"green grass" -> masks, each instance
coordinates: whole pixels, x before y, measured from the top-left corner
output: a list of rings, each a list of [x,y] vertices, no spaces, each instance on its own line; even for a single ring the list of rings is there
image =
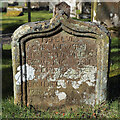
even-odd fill
[[[76,109],[77,110],[68,109],[64,112],[59,111],[59,108],[58,110],[50,111],[36,111],[32,109],[31,110],[29,106],[28,108],[24,106],[23,107],[22,109],[19,105],[14,105],[13,100],[13,89],[12,70],[12,65],[11,46],[9,45],[3,45],[2,60],[2,92],[3,96],[2,107],[2,117],[5,118],[51,118],[87,118],[85,119],[91,118],[91,119],[95,118],[99,118],[103,119],[104,117],[109,118],[115,118],[120,119],[120,101],[119,103],[120,97],[119,89],[120,81],[119,82],[120,74],[120,54],[120,48],[119,44],[120,40],[116,37],[117,38],[112,38],[111,43],[111,47],[110,62],[111,60],[110,71],[111,71],[109,76],[110,78],[108,82],[109,83],[108,90],[108,96],[109,98],[107,102],[106,103],[95,106],[94,108],[86,106]],[[8,17],[4,16],[5,12],[3,15],[3,29],[4,33],[10,32],[8,28],[10,28],[13,32],[16,27],[24,23],[27,22],[27,13],[24,13],[24,16],[20,16],[15,18],[11,17]],[[32,12],[32,16],[35,16],[34,18],[32,17],[32,21],[35,21],[48,19],[53,16],[51,15],[53,14],[48,14],[48,12],[47,11],[43,11],[46,13],[44,15],[42,10],[41,12]],[[13,28],[12,28],[14,24],[16,26]],[[20,23],[17,22],[19,21]],[[6,74],[7,72],[7,76]]]
[[[3,46],[3,50],[11,50],[11,45],[7,44],[4,44]]]
[[[21,107],[17,105],[16,105],[12,102],[14,101],[12,96],[11,98],[8,98],[2,101],[2,109],[3,115],[2,113],[2,118],[84,118],[88,119],[99,118],[103,119],[104,118],[120,118],[120,113],[119,115],[120,109],[119,111],[118,106],[119,102],[117,101],[112,102],[112,103],[107,102],[105,103],[100,104],[102,105],[97,105],[94,107],[87,106],[83,105],[80,107],[79,107],[75,110],[74,110],[70,108],[71,109],[66,109],[65,112],[63,112],[59,111],[59,109],[51,111],[48,110],[44,111],[34,111],[36,110],[29,108],[31,107],[24,107],[26,106]]]
[[[23,16],[11,17],[7,17],[5,12],[4,14],[3,12],[2,17],[2,29],[3,33],[10,33],[15,32],[13,31],[19,27],[19,26],[28,22],[28,13],[24,13],[24,15]],[[48,12],[50,11],[35,11],[31,12],[31,17],[32,19],[31,20],[32,22],[39,21],[47,20],[51,18],[52,18],[53,14],[51,13]]]
[[[28,117],[26,118],[31,117],[31,118],[34,117],[34,114],[29,111],[28,108],[24,107],[22,108],[16,105],[14,105],[13,100],[13,98],[6,98],[8,99],[3,100],[2,105],[3,105],[2,109],[3,113],[2,118],[23,118]]]
[[[111,71],[110,75],[112,76],[112,74],[116,69],[119,73],[120,75],[120,39],[116,37],[114,37],[113,39],[112,37],[111,44],[111,52],[110,56],[111,60],[110,58],[111,65],[110,70]],[[119,70],[118,71],[118,69],[119,69]]]
[[[80,14],[82,12],[80,10],[76,10],[76,14]]]

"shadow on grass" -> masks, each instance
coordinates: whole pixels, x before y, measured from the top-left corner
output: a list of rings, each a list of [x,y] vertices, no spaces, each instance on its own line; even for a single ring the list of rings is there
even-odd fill
[[[21,20],[17,20],[19,21],[14,23],[9,23],[3,24],[2,28],[3,26],[3,32],[2,30],[3,34],[9,33],[12,33],[20,26],[24,24],[25,23]]]
[[[12,67],[6,67],[8,68],[3,68],[2,71],[2,97],[3,99],[9,97],[9,96],[13,96],[13,84],[12,71]]]
[[[9,18],[11,19],[0,19],[2,21],[13,21],[11,20],[16,21],[16,19]]]
[[[2,97],[3,99],[9,97],[9,96],[13,96],[13,79],[12,72],[11,57],[11,50],[3,50],[2,53],[2,60],[3,58],[2,64],[5,65],[2,69]]]
[[[6,60],[11,59],[12,59],[11,50],[11,49],[7,50],[2,50],[2,59],[8,59]],[[3,62],[4,62],[4,61],[3,60]]]
[[[110,55],[111,58],[110,59],[112,69],[116,63],[117,68],[114,69],[118,69],[119,68],[120,70],[120,51],[116,52],[111,52]]]
[[[108,83],[108,87],[107,96],[108,94],[107,99],[111,101],[112,99],[112,101],[117,100],[119,100],[120,98],[120,74],[118,75],[117,75],[113,77],[109,78]]]

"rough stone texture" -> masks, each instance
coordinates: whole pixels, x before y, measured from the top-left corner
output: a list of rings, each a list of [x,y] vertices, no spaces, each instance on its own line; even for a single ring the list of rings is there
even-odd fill
[[[77,0],[67,0],[65,1],[70,7],[70,17],[76,17],[76,4]],[[63,1],[65,0],[60,0],[60,2],[65,2]]]
[[[57,15],[55,14],[59,13],[59,11],[64,9],[66,15],[69,16],[70,16],[70,7],[66,2],[62,2],[60,3],[55,5],[54,15]]]
[[[44,21],[32,22],[25,24],[19,27],[14,33],[12,37],[12,53],[13,69],[14,91],[14,103],[30,105],[38,109],[43,108],[43,109],[70,106],[76,105],[78,106],[84,103],[89,105],[93,105],[97,104],[106,100],[106,90],[108,67],[109,42],[109,38],[105,28],[93,23],[76,21],[65,15],[65,11],[59,11],[55,17],[48,21]]]
[[[8,8],[7,6],[7,11],[6,16],[18,16],[23,15],[23,10],[22,6],[9,6]]]
[[[18,11],[23,12],[23,8],[21,7],[16,7],[18,6],[14,7],[7,7],[7,12],[10,11]]]
[[[96,2],[98,3],[94,3],[93,7],[93,11],[92,9],[93,13],[92,18],[93,22],[96,22],[104,24],[109,28],[112,27],[117,27],[119,26],[120,28],[120,14],[119,10],[120,12],[120,8],[119,5],[120,7],[120,2]]]
[[[67,1],[61,0],[54,0],[56,1],[52,0],[49,2],[49,11],[53,12],[53,17],[54,15],[55,11],[54,13],[55,9],[55,5],[60,3],[65,2],[68,4],[67,7],[69,4],[70,8],[70,17],[76,17],[76,6],[77,8],[76,3],[78,1],[74,0],[65,0]],[[67,9],[65,8],[61,10]],[[67,12],[66,10],[65,12]]]

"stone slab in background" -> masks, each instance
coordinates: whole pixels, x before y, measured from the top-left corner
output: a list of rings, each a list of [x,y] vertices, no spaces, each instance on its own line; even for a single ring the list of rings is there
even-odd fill
[[[13,69],[14,91],[14,104],[21,104],[30,105],[37,109],[45,109],[52,108],[50,109],[69,107],[78,106],[86,104],[89,105],[95,105],[106,100],[107,85],[108,67],[109,45],[109,38],[106,31],[104,27],[99,26],[93,23],[83,22],[71,19],[70,17],[66,16],[64,9],[63,9],[55,16],[51,20],[45,21],[31,22],[23,25],[18,28],[14,33],[12,37],[12,55]]]
[[[70,7],[67,3],[63,2],[60,3],[55,5],[54,15],[58,14],[60,10],[63,10],[64,9],[66,15],[69,16],[70,16]]]
[[[104,24],[109,28],[114,27],[120,27],[120,14],[119,10],[120,12],[120,8],[119,5],[120,7],[120,2],[100,2],[96,3],[93,4],[96,4],[96,7],[93,11],[93,18],[96,18],[94,19],[96,20],[93,19],[93,22],[98,22]]]
[[[19,6],[9,6],[8,8],[7,6],[7,11],[6,16],[18,16],[23,15],[23,7]]]

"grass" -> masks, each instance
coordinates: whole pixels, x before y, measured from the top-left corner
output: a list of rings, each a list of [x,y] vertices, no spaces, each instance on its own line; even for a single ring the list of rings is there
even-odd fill
[[[111,65],[110,69],[111,73],[110,72],[110,77],[115,76],[112,74],[115,74],[115,70],[117,74],[120,74],[120,39],[118,37],[114,37],[113,39],[112,37],[111,44],[111,48],[110,59],[111,57],[110,61]]]
[[[10,33],[15,32],[13,31],[19,27],[19,26],[28,22],[28,13],[24,13],[24,15],[23,16],[11,17],[7,17],[5,12],[4,14],[3,12],[2,17],[2,29],[3,33]],[[53,14],[51,13],[48,12],[50,11],[32,11],[31,14],[31,19],[32,17],[31,21],[33,22],[38,21],[42,21],[47,20],[51,18],[52,18]]]
[[[80,14],[82,12],[80,10],[76,10],[76,14]]]
[[[93,107],[84,106],[78,107],[74,112],[74,110],[70,108],[71,109],[66,109],[66,111],[64,112],[59,111],[59,108],[58,110],[48,111],[50,110],[44,111],[36,111],[32,109],[29,108],[31,107],[24,107],[26,106],[20,107],[18,105],[14,105],[13,100],[14,102],[13,97],[9,98],[6,99],[2,101],[3,105],[2,103],[3,107],[2,108],[3,114],[2,118],[84,118],[88,119],[99,118],[103,119],[104,118],[120,118],[120,117],[117,105],[118,105],[118,101],[112,102],[111,104],[109,103],[104,103],[100,105],[98,105],[93,108]]]
[[[3,45],[2,60],[2,93],[3,97],[2,102],[2,118],[9,118],[7,119],[14,118],[85,118],[87,119],[92,118],[90,119],[97,118],[101,119],[106,118],[115,118],[120,119],[120,101],[119,103],[120,97],[120,92],[119,94],[120,89],[119,84],[120,86],[120,80],[119,82],[120,74],[120,58],[119,54],[120,52],[120,48],[119,44],[120,40],[116,37],[111,39],[111,46],[110,63],[111,61],[110,68],[110,72],[109,76],[110,78],[108,82],[108,101],[105,102],[107,103],[103,103],[94,107],[82,106],[75,110],[74,110],[70,108],[68,110],[67,108],[65,112],[58,111],[60,110],[48,111],[36,111],[28,107],[23,106],[22,109],[20,106],[16,105],[14,105],[13,100],[13,88],[12,71],[12,67],[11,50],[11,46],[6,44],[7,45]],[[24,16],[20,16],[15,18],[13,17],[6,17],[4,12],[2,23],[3,23],[3,27],[2,29],[4,33],[7,33],[11,31],[13,32],[17,26],[18,24],[18,26],[22,24],[27,22],[27,13],[24,13]],[[32,16],[34,16],[32,20],[33,21],[43,20],[48,19],[52,17],[52,16],[51,12],[49,15],[47,11],[41,11],[39,12],[32,12]],[[12,29],[13,25],[15,25],[14,28],[13,27]],[[10,30],[8,29],[9,27],[10,29]],[[41,17],[36,17],[39,16]],[[19,24],[18,22],[19,20]],[[7,72],[7,76],[6,74]]]

